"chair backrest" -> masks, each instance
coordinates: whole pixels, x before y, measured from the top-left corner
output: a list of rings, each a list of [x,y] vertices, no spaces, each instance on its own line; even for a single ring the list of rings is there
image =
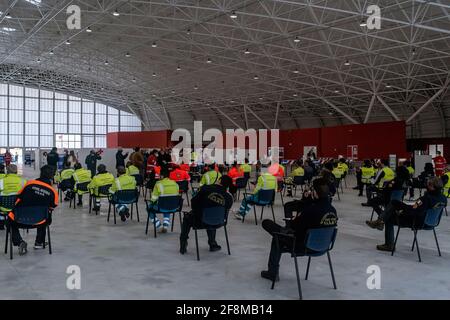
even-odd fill
[[[307,230],[305,245],[306,249],[314,251],[318,253],[325,253],[333,248],[336,237],[337,232],[337,228],[333,226],[334,227],[319,228],[311,229]]]
[[[82,182],[84,183],[80,183],[76,184],[76,189],[77,191],[88,192],[88,186],[90,182]]]
[[[442,213],[444,209],[444,205],[440,205],[433,208],[427,210],[425,217],[424,222],[425,227],[436,227],[439,225]]]
[[[204,208],[202,212],[202,221],[205,225],[212,226],[221,226],[225,224],[226,220],[226,211],[225,207],[211,207],[209,208]]]
[[[176,212],[181,210],[183,201],[181,196],[179,195],[171,195],[167,196],[160,196],[158,199],[158,207],[160,212],[163,213],[171,213]]]
[[[242,188],[246,188],[248,179],[245,177],[239,177],[238,179],[237,177],[235,184],[236,182],[236,187],[242,189]]]
[[[112,197],[113,201],[117,204],[129,204],[137,202],[139,197],[139,191],[136,189],[132,189],[130,190],[119,190],[114,193]]]
[[[186,180],[182,180],[184,181],[177,181],[177,183],[179,187],[180,192],[187,192],[189,188],[189,182]]]
[[[109,189],[110,189],[112,185],[110,184],[106,185],[104,185],[99,187],[98,190],[98,195],[108,195],[109,193]]]
[[[305,183],[305,177],[303,176],[294,176],[293,179],[293,183],[296,185],[304,185]]]
[[[136,182],[137,187],[138,186],[142,186],[144,181],[143,176],[139,174],[135,174],[137,175],[131,175],[135,178]]]
[[[7,195],[9,196],[4,195],[2,196],[0,196],[0,207],[7,209],[13,209],[15,205],[15,203],[17,199],[17,195]]]
[[[14,215],[14,221],[19,224],[28,225],[32,226],[37,224],[48,218],[48,212],[49,208],[45,206],[20,206],[13,209]]]
[[[244,178],[248,179],[246,180],[250,179],[250,172],[244,172]]]
[[[404,190],[393,190],[391,193],[391,201],[393,200],[402,201],[403,199],[404,194]]]
[[[258,204],[263,205],[268,205],[272,203],[274,199],[275,195],[275,190],[272,189],[268,190],[264,190],[262,189],[258,191]]]

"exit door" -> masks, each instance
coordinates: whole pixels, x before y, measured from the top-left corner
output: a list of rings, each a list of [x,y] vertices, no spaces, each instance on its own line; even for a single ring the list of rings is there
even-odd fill
[[[353,160],[357,160],[358,158],[358,145],[348,145],[347,148],[347,158]]]

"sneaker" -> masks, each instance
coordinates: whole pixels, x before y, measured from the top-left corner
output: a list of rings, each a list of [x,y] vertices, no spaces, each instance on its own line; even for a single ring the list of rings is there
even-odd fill
[[[124,212],[120,212],[119,215],[121,219],[122,222],[125,222],[127,220],[126,216]]]
[[[83,205],[82,202],[78,202],[77,205],[78,206],[82,206]]]
[[[22,255],[20,256],[27,254],[27,243],[24,241],[22,241],[19,245],[19,255]]]
[[[163,227],[162,227],[160,232],[163,233],[167,233],[168,231],[168,227],[169,226],[163,225]]]
[[[261,277],[265,279],[269,279],[267,280],[278,282],[279,280],[279,275],[274,275],[268,271],[261,271]]]
[[[373,229],[377,229],[381,231],[384,229],[384,222],[380,220],[377,220],[373,221],[366,221],[366,223],[369,227]]]
[[[360,204],[364,207],[370,207],[370,204],[368,203],[362,203]]]
[[[36,250],[45,249],[43,242],[42,244],[40,243],[35,243],[34,245],[34,249]],[[48,242],[45,242],[45,246],[49,245],[48,244]]]
[[[211,245],[210,243],[210,247],[209,251],[212,252],[219,251],[221,250],[221,246],[216,243],[212,243]]]
[[[187,239],[181,239],[180,237],[180,254],[184,255],[187,251],[187,247],[188,243]]]
[[[243,216],[238,212],[237,211],[234,215],[237,220],[243,220]]]
[[[385,251],[392,252],[393,248],[393,245],[381,244],[383,245],[377,245],[377,250],[381,251]]]

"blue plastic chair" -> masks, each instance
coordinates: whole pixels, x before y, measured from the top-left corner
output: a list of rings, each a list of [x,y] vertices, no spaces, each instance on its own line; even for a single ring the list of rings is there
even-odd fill
[[[14,218],[14,222],[21,225],[21,229],[22,228],[27,230],[37,228],[40,222],[48,219],[49,215],[49,208],[44,206],[21,206],[13,208]],[[10,260],[14,259],[13,258],[13,248],[12,235],[10,223],[7,219],[7,224],[5,246],[5,254],[7,254],[8,248],[8,239],[9,241]],[[47,226],[47,236],[48,242],[49,254],[52,254],[51,242],[50,229],[48,224]],[[45,249],[45,242],[44,247]]]
[[[109,190],[110,189],[112,185],[110,184],[106,185],[105,185],[98,187],[98,191],[96,196],[93,192],[92,190],[90,193],[90,199],[89,208],[89,212],[90,214],[92,209],[92,205],[97,199],[108,198],[109,198],[110,193]],[[96,211],[96,215],[98,215],[98,213],[100,212]]]
[[[115,205],[131,205],[131,221],[133,218],[133,205],[135,205],[136,209],[137,221],[140,222],[138,203],[140,193],[138,189],[132,190],[119,190],[114,193],[109,195],[109,206],[108,211],[107,222],[109,222],[111,210],[111,206],[113,206],[114,224],[116,224],[116,214]]]
[[[9,209],[11,210],[3,211],[0,210],[0,215],[3,214],[5,215],[14,208],[17,199],[17,195],[0,195],[0,207],[2,208]]]
[[[250,202],[253,206],[254,215],[255,219],[255,224],[257,225],[258,224],[257,219],[256,206],[260,206],[261,208],[261,221],[263,217],[264,207],[269,206],[270,206],[272,211],[273,220],[275,223],[275,217],[274,213],[273,206],[275,195],[275,190],[271,189],[267,190],[262,189],[258,191],[257,198],[259,200]],[[242,223],[246,222],[245,221],[245,215],[242,220]]]
[[[135,174],[137,175],[132,175],[132,177],[134,177],[136,182],[136,186],[138,187],[139,192],[144,192],[144,179],[142,175],[140,174]]]
[[[296,238],[293,234],[277,233],[274,234],[277,246],[279,247],[279,237],[289,238],[293,243],[291,255],[294,259],[299,296],[299,299],[302,300],[302,294],[300,278],[299,274],[297,257],[308,256],[308,261],[306,275],[304,280],[308,280],[310,265],[312,257],[318,257],[327,254],[328,261],[330,269],[334,289],[337,289],[333,268],[330,255],[330,251],[333,249],[337,233],[337,228],[333,226],[324,228],[309,229],[306,235],[304,248],[300,251],[296,251]],[[275,279],[273,280],[271,289],[274,289],[275,283]]]
[[[197,260],[200,261],[198,242],[198,237],[197,230],[203,229],[210,230],[216,230],[222,227],[224,228],[225,235],[227,246],[228,251],[228,255],[231,255],[227,231],[228,213],[224,207],[213,207],[209,208],[204,208],[202,214],[202,221],[203,226],[199,228],[197,223],[194,220],[193,228],[195,232],[196,250],[197,256]]]
[[[173,232],[175,216],[177,212],[179,213],[180,225],[181,227],[181,213],[183,205],[183,199],[181,195],[172,195],[168,196],[159,196],[157,203],[157,210],[150,213],[159,214],[172,214],[173,216],[171,228],[171,232]],[[148,212],[147,217],[146,229],[145,234],[148,234],[148,228],[150,219],[150,215]],[[154,228],[154,237],[157,238],[156,229],[156,218],[153,222]],[[149,208],[150,200],[145,200],[147,208]]]
[[[186,195],[186,198],[188,206],[190,206],[189,193],[188,195],[189,189],[189,181],[185,180],[181,181],[177,181],[177,183],[179,187],[179,192]]]
[[[244,177],[237,178],[235,183],[238,193],[237,199],[239,202],[241,190],[243,190],[244,197],[246,197],[246,191],[248,182],[248,178]]]
[[[439,256],[441,256],[441,253],[435,229],[439,224],[441,219],[444,208],[444,204],[434,206],[434,208],[427,210],[424,220],[423,224],[418,224],[415,218],[413,220],[411,225],[406,224],[402,224],[401,217],[397,217],[397,225],[398,227],[391,256],[393,256],[395,251],[400,229],[405,227],[410,228],[414,232],[414,237],[411,251],[414,251],[414,247],[416,246],[419,262],[422,262],[418,243],[417,234],[419,230],[433,231],[434,236]]]

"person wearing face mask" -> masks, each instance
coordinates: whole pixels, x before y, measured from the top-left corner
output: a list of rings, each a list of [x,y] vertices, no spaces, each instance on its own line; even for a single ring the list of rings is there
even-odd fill
[[[308,206],[306,206],[300,214],[292,220],[288,227],[283,227],[268,219],[262,222],[262,226],[267,232],[273,236],[272,241],[268,264],[268,271],[261,271],[261,277],[266,279],[278,281],[279,277],[278,273],[279,269],[279,263],[282,253],[291,252],[294,244],[292,240],[288,238],[279,238],[279,247],[277,244],[274,233],[281,233],[294,234],[296,238],[295,247],[297,252],[301,252],[304,248],[307,231],[310,229],[322,228],[336,226],[338,218],[336,210],[331,204],[329,195],[330,193],[327,180],[323,178],[319,178],[313,181],[313,186],[310,194],[311,200]]]

